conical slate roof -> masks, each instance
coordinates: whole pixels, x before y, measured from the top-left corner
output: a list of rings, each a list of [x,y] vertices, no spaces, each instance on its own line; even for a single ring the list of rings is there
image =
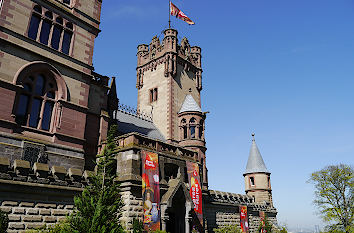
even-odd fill
[[[261,172],[262,173],[270,173],[267,169],[262,157],[257,146],[255,142],[254,135],[253,133],[253,136],[252,143],[251,147],[247,164],[245,173],[243,174],[257,173]]]
[[[199,106],[192,96],[193,95],[189,94],[187,95],[186,95],[185,99],[179,112],[177,113],[188,112],[202,112],[201,108]]]

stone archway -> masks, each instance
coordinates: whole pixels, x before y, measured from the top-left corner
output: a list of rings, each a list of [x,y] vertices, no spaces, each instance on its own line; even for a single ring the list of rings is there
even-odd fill
[[[173,179],[168,182],[169,187],[168,191],[163,195],[161,203],[161,216],[162,230],[172,233],[190,233],[190,227],[191,217],[190,212],[192,209],[192,200],[184,183],[179,179]]]

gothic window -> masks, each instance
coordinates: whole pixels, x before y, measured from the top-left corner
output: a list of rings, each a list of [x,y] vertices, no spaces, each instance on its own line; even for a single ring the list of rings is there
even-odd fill
[[[16,111],[15,112],[15,119],[17,123],[21,125],[43,130],[50,131],[52,119],[52,115],[56,98],[56,83],[46,74],[41,72],[37,72],[30,75],[25,78],[22,82],[23,87],[19,94]]]
[[[180,138],[185,139],[187,138],[187,129],[186,120],[184,119],[182,119],[181,122],[182,137]]]
[[[199,138],[202,139],[203,139],[203,132],[204,128],[203,127],[204,123],[202,119],[200,122],[199,129]]]
[[[193,138],[197,137],[196,136],[195,133],[196,127],[195,122],[196,122],[195,118],[191,118],[189,122],[190,133],[190,137]]]
[[[149,91],[150,103],[153,102],[157,101],[158,95],[158,89],[156,88],[151,89]]]
[[[33,9],[28,31],[28,37],[41,43],[45,45],[49,46],[66,54],[69,54],[73,35],[73,24],[64,20],[60,16],[54,15],[51,11],[47,11],[43,12],[42,8],[37,4]],[[71,2],[67,0],[68,4]]]

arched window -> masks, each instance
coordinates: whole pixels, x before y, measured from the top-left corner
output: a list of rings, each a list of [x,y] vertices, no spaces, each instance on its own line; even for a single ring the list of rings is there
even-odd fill
[[[51,129],[52,115],[56,99],[57,87],[55,80],[48,74],[41,72],[37,72],[25,77],[22,81],[22,89],[19,94],[16,111],[15,112],[15,119],[18,124],[48,131]]]
[[[181,139],[186,139],[187,137],[187,128],[186,121],[187,120],[183,119],[181,121],[181,131],[182,129]]]
[[[28,37],[41,43],[49,46],[64,53],[69,55],[70,51],[73,34],[73,24],[70,22],[68,22],[61,17],[52,13],[51,11],[47,11],[43,14],[42,8],[37,4],[33,9],[32,15],[28,31]],[[67,1],[67,4],[70,4],[70,1]]]
[[[204,126],[203,128],[204,124],[204,122],[205,121],[201,120],[199,126],[199,135],[198,135],[200,139],[203,139],[203,134]]]
[[[40,6],[36,5],[33,10],[33,11],[29,27],[28,33],[28,37],[29,37],[35,40],[37,39],[37,35],[39,26],[41,20],[42,8]]]
[[[51,43],[51,47],[57,50],[59,49],[60,42],[61,38],[61,36],[63,29],[63,19],[61,17],[57,17],[56,19],[56,23],[53,28],[52,38]]]
[[[62,52],[66,54],[70,54],[69,53],[71,42],[72,37],[73,33],[72,31],[73,29],[73,25],[71,23],[67,23],[65,28],[64,33],[62,44]]]
[[[191,118],[189,122],[190,133],[190,137],[193,138],[195,138],[196,137],[195,132],[196,127],[195,122],[196,122],[195,118]]]

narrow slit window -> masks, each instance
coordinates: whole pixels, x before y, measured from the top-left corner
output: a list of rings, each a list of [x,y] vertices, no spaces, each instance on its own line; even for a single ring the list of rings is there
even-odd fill
[[[31,19],[28,33],[28,37],[34,40],[36,40],[38,31],[41,18],[36,14],[32,14],[32,15]]]
[[[67,30],[65,30],[64,33],[62,47],[62,52],[66,54],[69,54],[70,47],[72,35],[72,32],[71,32]]]
[[[42,23],[42,25],[40,37],[40,42],[43,44],[47,45],[48,43],[50,30],[51,28],[51,22],[47,20],[44,20]]]
[[[250,182],[251,186],[255,186],[255,184],[254,177],[250,177]]]

